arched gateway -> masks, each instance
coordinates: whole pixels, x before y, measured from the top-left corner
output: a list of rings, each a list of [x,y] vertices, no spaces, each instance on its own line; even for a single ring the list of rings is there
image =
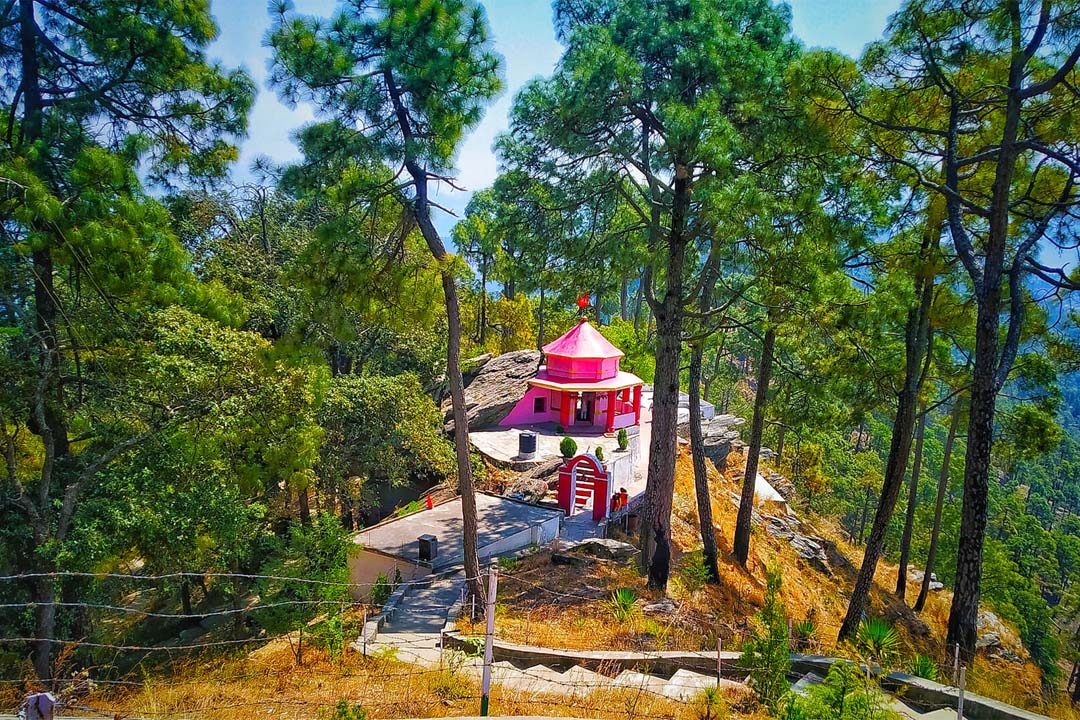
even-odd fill
[[[559,468],[558,487],[558,504],[565,512],[567,517],[573,515],[577,510],[586,507],[591,499],[593,520],[597,522],[607,517],[609,507],[608,500],[610,484],[610,475],[598,458],[592,454],[580,454],[568,460]]]

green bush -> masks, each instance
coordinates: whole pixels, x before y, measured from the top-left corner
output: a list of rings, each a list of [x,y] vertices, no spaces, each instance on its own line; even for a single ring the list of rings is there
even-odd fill
[[[783,602],[780,597],[782,578],[778,571],[768,570],[764,605],[755,617],[756,621],[750,632],[750,638],[743,646],[740,667],[752,668],[749,683],[772,714],[777,714],[781,708],[781,701],[789,689],[787,674],[791,667],[788,629]]]
[[[816,639],[818,629],[816,623],[813,618],[808,617],[793,626],[793,637],[796,649],[800,651],[807,650],[812,646]]]
[[[345,698],[339,700],[332,714],[329,715],[330,720],[368,720],[369,716],[368,712],[360,705],[351,705]]]
[[[557,434],[564,434],[566,431],[565,427],[560,423],[556,424],[555,430]]]
[[[898,657],[900,642],[895,630],[884,620],[879,618],[863,619],[857,630],[855,644],[857,651],[869,660],[874,661],[883,667],[889,667]]]
[[[781,717],[785,720],[899,720],[900,716],[887,707],[885,695],[878,689],[876,681],[861,672],[857,665],[844,661],[838,661],[832,664],[826,677],[821,684],[810,686],[804,696],[789,693]]]
[[[575,456],[577,452],[577,442],[572,438],[568,436],[563,438],[560,444],[560,452],[564,458],[571,458]]]
[[[693,592],[699,590],[710,581],[710,573],[705,564],[703,551],[697,550],[683,555],[682,561],[678,571],[679,577],[689,591]]]
[[[389,599],[393,589],[391,583],[384,573],[380,573],[377,577],[375,583],[372,588],[370,594],[370,599],[373,604],[381,606]]]
[[[625,451],[628,447],[629,442],[628,435],[624,427],[618,430],[617,436],[617,441],[619,449]]]
[[[610,605],[615,618],[620,622],[626,622],[634,615],[636,608],[637,594],[632,588],[622,588],[613,592],[611,596]]]
[[[596,446],[594,454],[599,461],[603,462],[604,460],[603,448],[600,446]]]
[[[937,665],[929,656],[922,654],[916,654],[911,659],[908,665],[908,672],[912,675],[933,681],[937,681],[940,673]]]

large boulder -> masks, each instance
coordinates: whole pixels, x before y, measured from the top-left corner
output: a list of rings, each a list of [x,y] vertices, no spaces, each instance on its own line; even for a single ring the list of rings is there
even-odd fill
[[[727,414],[721,414],[702,424],[704,453],[718,469],[725,466],[727,456],[732,451],[734,444],[741,437],[737,427],[744,422],[742,418]]]
[[[541,356],[538,350],[521,350],[506,353],[485,361],[466,382],[465,393],[467,419],[470,430],[497,424],[502,420],[525,394],[528,387],[527,381],[535,376],[540,363]],[[446,430],[449,434],[454,428],[451,403],[447,398],[442,404]]]

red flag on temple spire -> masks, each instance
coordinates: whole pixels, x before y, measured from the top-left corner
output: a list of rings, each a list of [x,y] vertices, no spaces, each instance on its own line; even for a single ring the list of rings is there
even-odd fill
[[[590,294],[586,293],[579,296],[577,302],[578,307],[583,310],[589,306],[589,295]]]

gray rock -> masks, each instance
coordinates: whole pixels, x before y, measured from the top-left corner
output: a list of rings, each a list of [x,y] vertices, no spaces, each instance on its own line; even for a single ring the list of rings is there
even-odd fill
[[[1001,646],[1001,637],[995,632],[988,632],[984,634],[980,634],[977,638],[976,645],[977,648],[996,648]]]
[[[546,481],[536,477],[520,476],[511,482],[508,487],[506,493],[508,497],[532,503],[538,502],[544,498],[548,490],[548,486]]]
[[[535,376],[540,362],[540,352],[536,350],[521,350],[506,353],[486,361],[478,369],[465,388],[466,410],[469,427],[473,429],[497,424],[525,394],[528,387],[527,380]],[[445,399],[442,405],[446,432],[452,432],[454,424],[452,419],[450,399]]]
[[[643,613],[674,614],[678,609],[677,604],[669,598],[664,598],[656,603],[645,605],[642,609]]]
[[[622,561],[628,560],[638,554],[638,548],[631,544],[615,540],[602,538],[590,538],[580,542],[573,547],[573,552],[603,559]]]
[[[804,535],[795,535],[791,538],[790,543],[799,556],[808,561],[811,566],[824,573],[831,575],[831,571],[828,564],[828,557],[824,548],[817,540]]]
[[[928,591],[941,591],[944,587],[943,583],[937,581],[931,580],[928,586]]]

